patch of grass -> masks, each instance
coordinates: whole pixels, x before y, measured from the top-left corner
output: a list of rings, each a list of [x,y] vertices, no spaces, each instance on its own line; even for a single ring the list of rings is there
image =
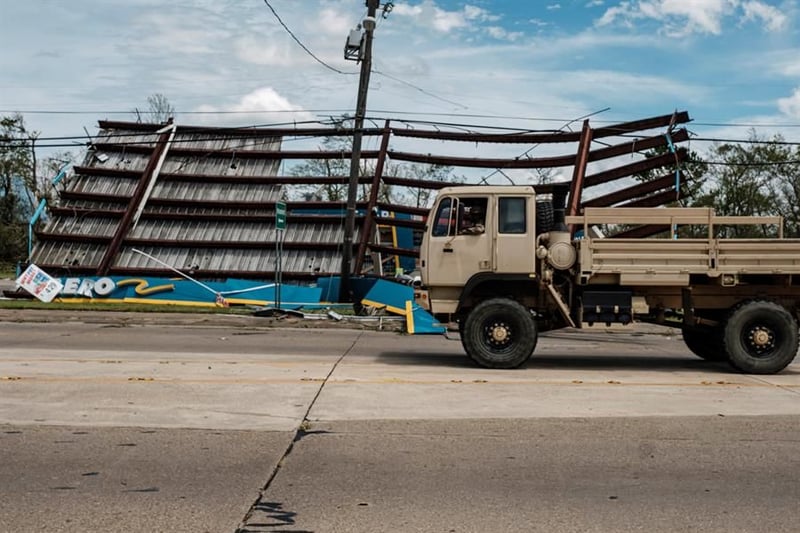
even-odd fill
[[[16,265],[4,264],[0,263],[0,279],[16,279]]]
[[[231,307],[227,308],[217,307],[202,307],[171,305],[160,305],[113,303],[61,303],[57,302],[47,303],[36,300],[0,300],[0,309],[31,309],[65,311],[106,311],[151,313],[155,312],[172,313],[231,314],[248,315],[252,314],[252,309],[247,307]]]

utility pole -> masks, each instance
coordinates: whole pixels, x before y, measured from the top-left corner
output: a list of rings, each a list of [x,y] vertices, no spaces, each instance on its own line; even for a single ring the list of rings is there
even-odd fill
[[[339,300],[343,302],[351,300],[350,280],[353,250],[353,236],[355,229],[356,204],[360,166],[364,118],[366,113],[367,97],[372,61],[372,50],[373,34],[376,24],[376,16],[379,0],[366,0],[368,13],[363,22],[365,33],[359,82],[359,86],[354,124],[351,164],[349,178],[343,252],[340,286]]]

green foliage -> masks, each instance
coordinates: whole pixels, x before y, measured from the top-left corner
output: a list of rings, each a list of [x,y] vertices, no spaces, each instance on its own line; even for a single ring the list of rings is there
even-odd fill
[[[342,157],[326,159],[310,160],[291,169],[290,174],[294,176],[317,177],[349,177],[350,173],[351,160],[349,156],[345,157],[351,151],[351,138],[347,136],[324,137],[319,150],[342,153]],[[452,172],[452,167],[411,163],[395,163],[388,161],[384,167],[383,175],[414,179],[447,182],[460,181]],[[437,191],[412,187],[396,187],[383,184],[379,193],[379,202],[398,203],[420,207],[428,207]],[[328,183],[320,185],[298,185],[293,188],[288,197],[302,200],[345,201],[347,196],[348,183]],[[376,161],[362,159],[359,176],[374,176]],[[369,191],[369,186],[363,185],[359,188],[358,201],[366,201]]]
[[[35,190],[35,174],[31,141],[36,138],[37,134],[26,129],[22,115],[16,115],[0,118],[0,224],[11,224],[20,222],[24,212],[22,202],[30,200],[20,197],[20,186],[14,183],[22,179],[22,184],[30,190]]]
[[[318,177],[347,177],[350,173],[350,157],[344,157],[351,149],[351,142],[349,137],[324,137],[319,147],[321,151],[340,152],[343,157],[328,159],[317,159],[309,160],[292,168],[290,172],[292,176]],[[298,185],[293,187],[290,197],[305,200],[345,201],[347,196],[347,183],[327,183],[320,185],[315,184],[307,185]],[[368,175],[365,167],[360,175]]]
[[[395,176],[430,181],[436,181],[445,183],[466,182],[466,177],[454,175],[452,166],[430,165],[414,163],[393,166],[391,174]],[[392,202],[419,207],[430,207],[436,194],[437,190],[409,187],[396,187],[391,190]]]
[[[227,308],[210,306],[206,307],[171,305],[139,304],[127,303],[112,303],[99,300],[95,302],[79,303],[69,303],[53,302],[47,303],[34,299],[14,299],[12,300],[0,300],[0,309],[25,309],[57,311],[92,311],[158,313],[210,314],[231,315],[252,315],[253,309],[245,307],[231,307]]]
[[[17,114],[0,118],[0,262],[12,264],[25,258],[27,250],[27,217],[31,211],[35,200],[30,191],[35,191],[36,187],[35,161],[32,143],[39,134],[27,130],[22,116]]]
[[[769,140],[758,137],[755,132],[751,132],[749,144],[723,144],[714,146],[708,158],[715,163],[709,166],[703,189],[695,196],[693,206],[712,206],[718,215],[743,216],[784,216],[787,236],[800,236],[800,163],[800,151],[783,144],[782,137],[776,136]],[[776,234],[777,228],[765,226],[730,226],[721,229],[720,236],[739,238],[771,236]]]
[[[693,150],[689,150],[686,159],[682,162],[680,167],[682,180],[682,191],[688,195],[688,204],[695,204],[697,197],[702,194],[701,192],[703,181],[703,176],[708,172],[708,166],[697,152]],[[674,170],[661,169],[651,170],[638,174],[634,176],[638,181],[645,182],[651,181],[662,177],[669,173],[674,173]],[[664,146],[648,151],[645,155],[649,158],[660,156],[669,152],[669,146]],[[677,206],[679,202],[673,202],[670,206]]]
[[[13,265],[18,261],[25,259],[27,254],[27,224],[9,223],[11,224],[0,224],[0,264]]]

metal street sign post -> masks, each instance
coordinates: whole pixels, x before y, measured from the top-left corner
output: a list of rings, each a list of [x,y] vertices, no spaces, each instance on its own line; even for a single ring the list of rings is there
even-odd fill
[[[275,303],[276,309],[280,309],[281,305],[282,264],[283,240],[287,222],[286,203],[280,201],[276,203],[275,219],[276,233],[276,262],[275,281],[276,285],[275,290]]]

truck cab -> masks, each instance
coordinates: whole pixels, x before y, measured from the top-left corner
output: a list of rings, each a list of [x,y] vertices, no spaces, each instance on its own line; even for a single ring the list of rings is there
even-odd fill
[[[495,279],[499,275],[511,275],[528,283],[536,277],[535,241],[536,197],[533,187],[517,186],[499,187],[495,186],[446,188],[441,191],[431,213],[420,251],[420,267],[423,284],[431,289],[428,294],[432,312],[441,316],[455,314],[459,311],[464,287],[484,279]]]

